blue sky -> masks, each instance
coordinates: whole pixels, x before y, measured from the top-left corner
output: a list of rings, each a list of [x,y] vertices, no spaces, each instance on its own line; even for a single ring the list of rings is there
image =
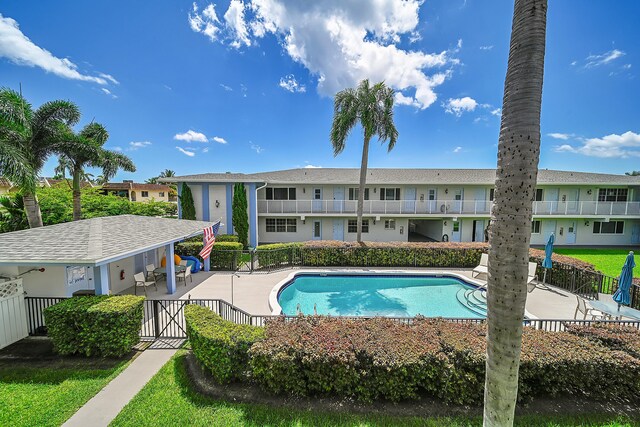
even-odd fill
[[[0,85],[16,89],[22,84],[23,93],[34,106],[51,99],[70,99],[79,105],[83,114],[80,126],[94,120],[104,124],[111,134],[107,146],[129,154],[139,168],[135,174],[121,173],[115,178],[143,180],[169,167],[179,174],[231,171],[248,172],[299,167],[359,167],[361,152],[361,132],[356,128],[344,153],[334,159],[328,137],[332,116],[332,94],[345,87],[356,85],[360,79],[383,80],[399,91],[394,116],[401,137],[392,153],[375,144],[370,153],[370,167],[495,167],[501,104],[513,5],[508,1],[451,0],[415,1],[375,0],[304,2],[292,0],[152,1],[113,1],[105,2],[22,0],[0,3]],[[541,168],[619,173],[640,168],[640,63],[638,18],[640,5],[638,1],[566,0],[549,3],[545,78],[543,95]],[[43,175],[52,175],[55,161],[49,161]]]

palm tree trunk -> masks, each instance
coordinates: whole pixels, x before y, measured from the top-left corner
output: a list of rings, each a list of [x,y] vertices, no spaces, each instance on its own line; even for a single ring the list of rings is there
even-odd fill
[[[81,169],[74,167],[73,172],[72,195],[73,193],[73,220],[77,221],[81,219],[81,200],[80,181]]]
[[[508,66],[505,84],[499,144],[494,205],[489,233],[488,324],[484,418],[484,426],[513,426],[518,386],[518,379],[524,311],[527,293],[526,282],[528,266],[532,208],[537,177],[540,145],[540,118],[544,62],[547,0],[515,0]]]
[[[369,145],[370,137],[365,136],[362,155],[362,159],[360,171],[359,189],[358,193],[357,216],[357,242],[360,243],[362,242],[362,222],[364,199],[368,161],[368,157]]]
[[[27,216],[27,220],[30,228],[42,227],[43,225],[41,212],[39,202],[38,204],[37,196],[33,193],[28,192],[23,194],[23,199],[25,211]]]

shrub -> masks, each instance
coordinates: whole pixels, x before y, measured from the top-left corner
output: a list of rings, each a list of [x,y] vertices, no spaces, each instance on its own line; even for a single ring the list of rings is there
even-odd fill
[[[640,333],[637,328],[628,326],[600,323],[589,325],[585,325],[569,324],[565,326],[567,332],[590,339],[612,349],[624,351],[636,358],[640,358]]]
[[[196,215],[195,206],[193,196],[190,188],[187,183],[182,183],[181,194],[179,198],[179,202],[181,206],[181,218],[183,219],[196,220]]]
[[[186,305],[184,312],[188,336],[193,353],[202,366],[209,370],[217,382],[226,383],[247,377],[248,368],[248,351],[251,345],[263,337],[264,328],[247,325],[241,325],[226,321],[208,308],[195,305]]]
[[[301,254],[300,249],[304,243],[295,243],[285,243],[275,244],[259,245],[256,249],[255,253],[258,261],[259,268],[279,266],[288,266],[299,265],[301,262]]]
[[[222,234],[217,236],[216,237],[216,242],[235,242],[235,243],[239,242],[239,239],[237,235],[227,234]]]
[[[132,347],[139,342],[139,332],[143,317],[143,297],[127,295],[128,296],[96,296],[74,297],[44,309],[45,324],[57,352],[64,355],[79,354],[90,356],[120,357],[130,352]]]
[[[235,270],[242,252],[242,244],[235,242],[222,242],[216,241],[210,256],[210,265],[211,269],[226,270]],[[175,244],[175,252],[182,255],[197,257],[199,258],[199,253],[203,247],[203,241],[186,241]]]

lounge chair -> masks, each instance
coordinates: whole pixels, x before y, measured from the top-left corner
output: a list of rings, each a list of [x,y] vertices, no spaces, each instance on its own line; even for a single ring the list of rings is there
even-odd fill
[[[152,280],[156,280],[156,278],[154,272],[155,268],[156,268],[154,264],[149,264],[145,267],[146,275],[146,279],[149,280],[152,278],[154,279]]]
[[[536,288],[537,284],[532,282],[535,280],[538,281],[538,277],[536,274],[537,267],[537,263],[533,262],[529,262],[528,268],[527,289],[528,293],[531,293]]]
[[[576,309],[574,313],[574,319],[577,319],[578,312],[583,313],[583,320],[586,320],[587,316],[591,316],[592,320],[604,320],[610,318],[610,316],[598,310],[592,308],[587,305],[588,304],[586,300],[578,295],[576,295],[577,301],[577,305]]]
[[[191,267],[191,265],[188,265],[184,271],[176,274],[177,278],[180,279],[184,280],[185,285],[186,287],[186,278],[188,277],[190,278],[190,282],[192,282]]]
[[[488,274],[488,254],[482,253],[479,265],[472,270],[472,279],[480,274]]]
[[[527,289],[529,293],[533,291],[536,287],[534,280],[538,281],[537,280],[536,269],[537,271],[537,263],[533,262],[529,262],[528,266]],[[488,254],[482,254],[480,262],[478,266],[473,269],[472,274],[472,278],[474,278],[480,274],[488,274]],[[485,283],[478,288],[486,289],[487,284]]]
[[[145,278],[145,274],[141,272],[142,273],[138,273],[134,274],[135,285],[134,292],[137,296],[137,288],[139,287],[143,287],[144,289],[145,295],[146,297],[146,288],[149,286],[153,285],[157,292],[157,285],[155,280],[148,280]]]

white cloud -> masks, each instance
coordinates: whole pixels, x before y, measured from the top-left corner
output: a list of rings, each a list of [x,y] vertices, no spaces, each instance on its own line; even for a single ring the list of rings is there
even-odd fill
[[[399,105],[407,105],[412,106],[418,108],[420,108],[421,105],[415,98],[408,96],[403,95],[401,92],[396,92],[395,95],[395,103]]]
[[[105,88],[101,88],[101,91],[107,95],[115,99],[118,98],[117,95],[114,94],[109,90]]]
[[[17,22],[13,19],[0,15],[0,57],[6,58],[17,65],[33,67],[39,67],[45,71],[67,79],[92,82],[102,85],[107,85],[109,81],[117,85],[117,80],[108,74],[100,74],[96,77],[79,72],[77,65],[66,58],[59,58],[55,56],[47,50],[38,46],[22,33]]]
[[[123,151],[122,147],[118,146],[115,146],[111,149],[114,151],[121,152]]]
[[[186,131],[188,132],[176,134],[174,137],[175,140],[190,142],[201,142],[205,143],[208,142],[208,138],[202,133],[191,130]]]
[[[625,55],[625,52],[621,51],[617,49],[614,49],[599,55],[589,55],[585,60],[585,68],[591,68],[599,66],[608,64],[620,57]]]
[[[227,144],[227,142],[224,138],[217,136],[215,136],[211,139],[214,141],[221,144]]]
[[[120,84],[119,83],[119,81],[117,80],[112,76],[108,74],[103,73],[99,73],[98,75],[106,80],[107,80],[116,85]]]
[[[254,45],[253,40],[271,35],[275,36],[291,59],[307,68],[318,80],[317,90],[321,95],[330,96],[347,87],[355,87],[363,78],[368,78],[373,82],[384,81],[391,87],[402,92],[405,98],[411,97],[415,101],[403,103],[425,109],[437,100],[435,89],[451,76],[451,67],[460,62],[452,56],[463,45],[460,39],[453,50],[434,53],[416,50],[405,50],[398,46],[403,39],[409,41],[416,39],[419,20],[419,10],[422,0],[371,0],[366,3],[335,0],[317,2],[290,0],[247,0],[244,6],[240,0],[233,0],[225,14],[225,23],[220,23],[211,4],[201,12],[195,4],[189,16],[189,23],[194,31],[205,34],[211,40],[237,47]]]
[[[265,149],[258,145],[253,143],[250,143],[251,149],[255,151],[256,151],[257,154],[260,154],[265,151]]]
[[[133,141],[129,143],[129,151],[134,151],[141,148],[145,148],[151,145],[152,145],[152,143],[148,141]]]
[[[548,133],[547,135],[552,138],[557,139],[563,140],[567,140],[575,135],[571,134],[563,133]]]
[[[177,149],[184,154],[190,157],[194,157],[196,152],[190,151],[187,149],[181,148],[183,147],[176,146]]]
[[[453,149],[453,153],[458,153],[462,151],[462,147],[460,146],[458,146]]]
[[[205,147],[201,150],[203,153],[207,153],[209,151],[209,147]]]
[[[459,117],[465,112],[470,112],[475,110],[478,104],[473,98],[467,97],[461,98],[451,98],[442,104],[444,109],[446,113],[453,114]]]
[[[296,80],[294,75],[290,74],[286,76],[281,78],[279,84],[280,87],[290,92],[295,93],[302,93],[306,92],[305,86],[301,84]]]
[[[495,108],[490,111],[490,114],[497,117],[501,117],[502,112],[501,108]],[[490,108],[492,107],[487,107]]]
[[[629,131],[621,135],[615,134],[608,135],[600,138],[592,138],[579,141],[581,145],[576,146],[568,144],[559,145],[553,149],[557,152],[565,152],[581,154],[586,156],[602,158],[617,158],[640,157],[640,134]]]
[[[494,46],[492,45],[486,45],[484,46],[480,46],[479,49],[482,50],[489,51],[487,50],[492,50]]]
[[[622,68],[626,70],[630,69],[633,66],[630,64],[624,64]]]
[[[226,91],[233,91],[233,89],[231,87],[224,84],[220,84],[220,88],[221,87]]]
[[[322,168],[322,166],[318,166],[310,164],[308,164],[304,166],[304,168],[309,169]]]

